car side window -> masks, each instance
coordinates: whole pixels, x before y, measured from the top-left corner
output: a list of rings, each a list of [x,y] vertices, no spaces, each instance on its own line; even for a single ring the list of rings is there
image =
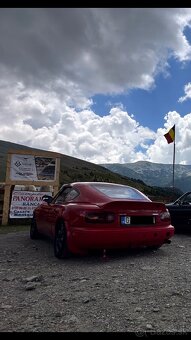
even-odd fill
[[[65,188],[56,199],[54,202],[54,204],[62,204],[73,199],[78,196],[78,192],[75,189],[71,188],[67,187],[69,188]]]
[[[54,202],[56,204],[63,204],[65,201],[67,195],[71,190],[71,188],[67,187],[69,188],[66,188],[59,194]]]
[[[182,201],[182,204],[185,205],[191,205],[191,193],[190,193],[184,197]]]
[[[71,189],[69,193],[68,191],[68,194],[66,196],[65,201],[70,201],[77,197],[79,194],[75,189]]]

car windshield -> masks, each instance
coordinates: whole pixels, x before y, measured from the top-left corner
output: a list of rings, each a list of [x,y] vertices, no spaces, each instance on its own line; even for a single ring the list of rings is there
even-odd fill
[[[150,201],[150,199],[142,193],[131,187],[127,186],[114,185],[106,184],[93,184],[92,186],[107,196],[113,198],[117,198],[137,200],[145,200]]]

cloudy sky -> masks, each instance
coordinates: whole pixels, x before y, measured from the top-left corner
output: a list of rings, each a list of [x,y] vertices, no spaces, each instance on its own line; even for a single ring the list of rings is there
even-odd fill
[[[159,163],[172,163],[173,155],[173,143],[168,144],[163,135],[175,124],[176,130],[176,163],[191,164],[191,8],[86,8],[6,8],[1,8],[0,15],[0,139],[46,150],[54,151],[95,163],[120,163],[144,160]]]

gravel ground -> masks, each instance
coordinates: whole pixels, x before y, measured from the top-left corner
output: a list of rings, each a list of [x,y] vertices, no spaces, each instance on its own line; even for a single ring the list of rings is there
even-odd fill
[[[46,239],[31,241],[28,232],[19,232],[0,235],[0,277],[1,281],[0,300],[0,332],[134,332],[139,338],[148,332],[152,334],[160,333],[185,334],[191,331],[191,256],[191,236],[178,234],[173,237],[170,245],[164,245],[157,251],[142,250],[120,251],[109,252],[105,260],[100,253],[81,257],[77,256],[66,260],[59,260],[54,257],[52,242]]]

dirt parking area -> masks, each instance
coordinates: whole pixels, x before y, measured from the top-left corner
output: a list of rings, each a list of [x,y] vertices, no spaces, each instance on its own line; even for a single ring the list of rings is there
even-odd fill
[[[30,240],[28,231],[0,235],[0,278],[1,282],[0,299],[0,332],[134,332],[138,337],[143,336],[145,332],[165,334],[169,332],[175,334],[185,334],[191,331],[191,244],[191,235],[182,235],[178,234],[173,237],[170,245],[165,244],[157,251],[145,250],[117,251],[109,252],[105,260],[100,253],[80,257],[76,256],[66,260],[59,260],[54,257],[52,242],[46,239]]]

